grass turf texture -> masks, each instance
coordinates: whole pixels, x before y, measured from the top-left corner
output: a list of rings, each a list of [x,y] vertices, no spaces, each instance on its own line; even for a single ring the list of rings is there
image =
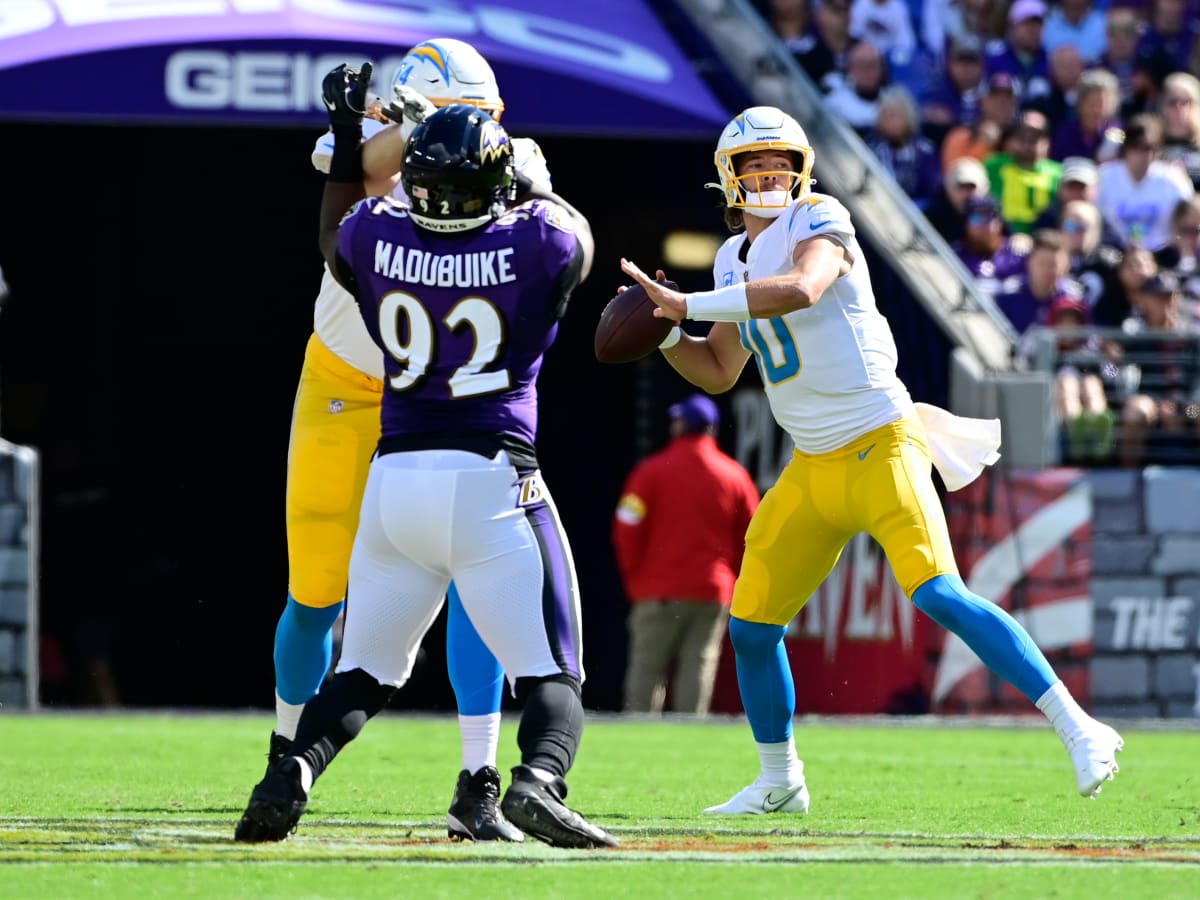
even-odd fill
[[[757,755],[743,722],[659,722],[596,718],[589,722],[571,781],[570,803],[623,840],[618,851],[560,851],[530,840],[525,845],[461,844],[446,839],[445,814],[460,761],[456,720],[384,714],[342,754],[317,785],[298,833],[282,844],[249,846],[232,842],[233,827],[264,767],[270,720],[258,715],[54,715],[0,717],[0,895],[7,897],[501,897],[505,898],[716,897],[1170,897],[1197,896],[1200,866],[1200,732],[1126,730],[1121,773],[1094,802],[1078,797],[1066,753],[1048,727],[963,727],[901,721],[839,724],[798,722],[796,732],[814,801],[809,816],[702,816],[702,807],[725,800],[757,773]],[[501,772],[516,763],[515,716],[507,716],[501,746]]]

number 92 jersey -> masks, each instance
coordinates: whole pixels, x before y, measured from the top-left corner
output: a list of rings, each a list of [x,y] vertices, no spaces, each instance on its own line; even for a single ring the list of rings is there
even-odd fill
[[[482,434],[503,436],[533,450],[537,426],[536,380],[545,350],[553,343],[570,295],[580,279],[582,255],[569,218],[557,204],[542,200],[522,205],[474,232],[443,236],[415,225],[406,206],[391,198],[368,198],[351,209],[340,226],[338,253],[354,273],[358,306],[370,336],[383,351],[385,374],[382,407],[382,438]]]
[[[792,269],[795,245],[825,234],[846,248],[852,266],[849,272],[835,281],[812,307],[793,311],[781,316],[738,323],[743,344],[754,355],[775,418],[804,453],[827,453],[840,448],[861,435],[900,418],[911,409],[911,398],[896,374],[896,348],[889,325],[877,309],[867,268],[846,208],[829,195],[811,193],[795,201],[745,250],[746,234],[735,235],[719,249],[713,268],[716,286],[783,275]]]

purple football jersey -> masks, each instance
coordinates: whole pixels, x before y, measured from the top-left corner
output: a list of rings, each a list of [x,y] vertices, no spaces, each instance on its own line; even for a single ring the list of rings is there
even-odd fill
[[[382,405],[382,439],[430,440],[429,446],[456,446],[454,439],[487,434],[533,449],[537,430],[537,377],[545,352],[554,342],[567,297],[578,282],[577,241],[568,216],[556,205],[542,199],[513,210],[483,228],[459,235],[435,233],[421,228],[408,215],[408,207],[391,198],[369,198],[352,209],[340,226],[338,253],[351,267],[357,285],[356,298],[368,331],[385,356],[385,387]]]

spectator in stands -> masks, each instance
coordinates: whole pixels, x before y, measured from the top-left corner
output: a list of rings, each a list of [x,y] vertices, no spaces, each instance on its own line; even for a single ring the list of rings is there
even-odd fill
[[[1018,335],[1024,335],[1031,327],[1049,325],[1049,306],[1057,297],[1066,296],[1082,299],[1082,288],[1068,278],[1069,260],[1067,245],[1062,235],[1058,231],[1042,230],[1032,234],[1032,247],[1025,259],[1025,271],[1015,282],[1008,285],[996,296],[996,303],[1012,324]]]
[[[1045,114],[1052,132],[1074,118],[1080,79],[1084,72],[1085,62],[1078,49],[1071,45],[1063,45],[1049,53],[1049,74],[1050,88],[1047,94],[1032,99],[1026,106],[1030,109],[1035,109]]]
[[[1141,34],[1136,48],[1140,56],[1160,56],[1166,60],[1169,70],[1186,70],[1189,66],[1200,28],[1196,21],[1188,16],[1188,0],[1151,0],[1148,24]]]
[[[1000,201],[1002,215],[1010,231],[1020,233],[1028,233],[1039,215],[1051,202],[1057,192],[1062,170],[1061,163],[1048,159],[1049,142],[1047,117],[1035,110],[1025,110],[1009,130],[1008,151],[991,154],[984,162],[989,174],[992,192]]]
[[[857,42],[849,33],[850,0],[813,0],[813,17],[815,28],[808,36],[796,43],[793,53],[798,62],[818,88],[826,93],[844,80],[846,54]]]
[[[1165,162],[1176,164],[1185,170],[1194,188],[1200,188],[1200,81],[1192,74],[1185,72],[1176,72],[1166,77],[1162,102],[1164,121],[1164,136],[1162,158]]]
[[[948,167],[942,179],[942,190],[926,210],[926,215],[930,222],[947,243],[953,245],[964,238],[967,202],[973,198],[988,196],[989,184],[986,171],[980,162],[972,157],[961,157]]]
[[[1079,52],[1085,62],[1092,64],[1099,60],[1106,48],[1105,13],[1091,0],[1060,0],[1048,10],[1042,34],[1042,44],[1051,56],[1060,46],[1072,46]]]
[[[1023,102],[1027,103],[1050,92],[1048,55],[1042,43],[1042,34],[1046,8],[1042,0],[1015,0],[1008,12],[1008,35],[1004,41],[988,46],[985,61],[985,68],[988,75],[998,72],[1005,72],[1013,77]]]
[[[905,86],[895,85],[880,92],[875,130],[867,137],[868,146],[894,178],[897,183],[921,210],[926,210],[941,188],[941,167],[937,152],[931,142],[919,133],[918,111],[913,96]]]
[[[1124,402],[1121,412],[1121,431],[1118,447],[1119,462],[1126,467],[1139,467],[1147,462],[1195,462],[1195,431],[1200,418],[1200,407],[1197,403],[1197,389],[1200,384],[1200,358],[1197,351],[1200,338],[1195,323],[1183,315],[1180,287],[1173,275],[1159,274],[1144,282],[1139,293],[1136,312],[1123,326],[1129,337],[1124,344],[1125,359],[1140,369],[1136,393]]]
[[[1180,202],[1174,211],[1172,229],[1173,241],[1154,255],[1161,271],[1171,273],[1180,281],[1183,296],[1185,313],[1194,319],[1200,318],[1200,196],[1195,196]]]
[[[1134,59],[1130,80],[1130,92],[1119,108],[1119,117],[1126,121],[1139,114],[1161,112],[1161,96],[1165,80],[1174,70],[1174,65],[1169,56],[1164,53],[1155,51],[1140,52]]]
[[[992,195],[969,199],[966,205],[966,221],[963,239],[952,247],[974,278],[977,287],[984,295],[994,298],[1000,293],[1015,290],[1025,267],[1025,259],[1032,247],[1032,241],[1028,235],[1021,234],[1009,236],[1005,234],[999,204]]]
[[[1081,285],[1084,299],[1091,311],[1106,293],[1120,292],[1116,274],[1122,258],[1122,252],[1110,241],[1105,241],[1102,216],[1094,203],[1083,199],[1069,201],[1062,207],[1058,227],[1066,242],[1069,258],[1069,276]],[[1094,315],[1089,311],[1089,320]]]
[[[1116,115],[1120,101],[1120,89],[1117,79],[1111,72],[1096,68],[1083,72],[1079,78],[1074,103],[1074,114],[1054,128],[1049,157],[1062,161],[1069,157],[1084,157],[1099,161],[1108,161],[1100,158],[1102,153],[1110,159],[1116,154],[1121,135]]]
[[[951,42],[967,37],[978,39],[982,43],[995,36],[992,32],[990,21],[994,5],[992,0],[924,0],[920,17],[920,32],[922,42],[936,64],[943,60]]]
[[[874,127],[878,117],[880,95],[888,79],[887,61],[881,51],[869,41],[859,41],[847,52],[845,80],[830,90],[825,99],[826,109],[843,119],[862,135]]]
[[[1132,86],[1133,65],[1137,55],[1137,45],[1141,27],[1141,20],[1136,10],[1132,7],[1113,4],[1107,10],[1105,31],[1107,42],[1107,48],[1098,60],[1099,66],[1110,72],[1117,78],[1120,89],[1120,96],[1122,103],[1131,96]]]
[[[1064,206],[1073,201],[1082,200],[1094,205],[1097,196],[1098,168],[1091,159],[1084,157],[1069,157],[1062,162],[1063,170],[1058,189],[1052,202],[1040,213],[1033,226],[1034,230],[1041,228],[1060,229]],[[1105,239],[1112,244],[1116,237],[1108,235],[1102,227]]]
[[[1112,356],[1114,346],[1097,335],[1081,332],[1090,322],[1088,305],[1080,298],[1064,295],[1054,299],[1049,306],[1047,327],[1035,327],[1027,333],[1021,345],[1022,360],[1029,368],[1049,365],[1054,374],[1056,420],[1059,426],[1064,459],[1075,464],[1103,461],[1111,455],[1114,445],[1116,417],[1109,404],[1105,379],[1114,380],[1120,377],[1119,368]]]
[[[786,47],[795,55],[805,44],[805,38],[809,35],[810,25],[809,5],[808,0],[769,0],[764,16]]]
[[[1119,158],[1100,167],[1097,203],[1106,220],[1119,237],[1124,247],[1141,246],[1153,251],[1159,250],[1171,241],[1171,219],[1178,201],[1192,196],[1195,192],[1190,181],[1180,169],[1157,159],[1163,140],[1163,123],[1159,115],[1143,114],[1134,117],[1128,124]]]
[[[942,73],[933,79],[922,103],[923,134],[938,145],[953,125],[969,126],[979,120],[981,113],[983,58],[982,41],[970,35],[954,39],[950,44]]]
[[[980,118],[975,123],[961,125],[951,128],[942,142],[941,151],[944,170],[953,160],[968,156],[984,161],[991,154],[999,151],[1001,138],[1005,130],[1016,117],[1018,105],[1014,81],[1010,75],[1001,72],[989,77],[985,83],[981,99]]]
[[[899,65],[907,64],[913,57],[916,47],[916,41],[907,0],[852,0],[850,15],[850,33],[856,39],[874,44],[890,62]]]
[[[1152,253],[1144,248],[1134,247],[1125,251],[1118,266],[1116,283],[1098,299],[1093,308],[1093,323],[1103,327],[1121,327],[1133,313],[1141,287],[1147,280],[1158,273],[1157,263]]]

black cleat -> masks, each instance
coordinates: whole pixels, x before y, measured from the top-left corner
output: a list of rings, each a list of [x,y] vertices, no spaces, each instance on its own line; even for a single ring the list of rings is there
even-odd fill
[[[560,776],[549,782],[540,781],[526,766],[520,765],[512,769],[513,780],[502,800],[501,809],[509,821],[526,833],[556,847],[588,849],[619,846],[619,841],[602,829],[590,823],[563,803],[567,795],[567,785]]]
[[[282,841],[294,832],[307,804],[307,796],[302,786],[300,765],[294,757],[287,757],[269,770],[267,774],[252,792],[248,806],[235,830],[235,841],[254,843]]]
[[[506,820],[500,812],[499,805],[501,776],[497,769],[491,766],[484,766],[472,776],[466,768],[460,771],[447,819],[448,836],[459,840],[523,842],[525,837],[523,833]]]

